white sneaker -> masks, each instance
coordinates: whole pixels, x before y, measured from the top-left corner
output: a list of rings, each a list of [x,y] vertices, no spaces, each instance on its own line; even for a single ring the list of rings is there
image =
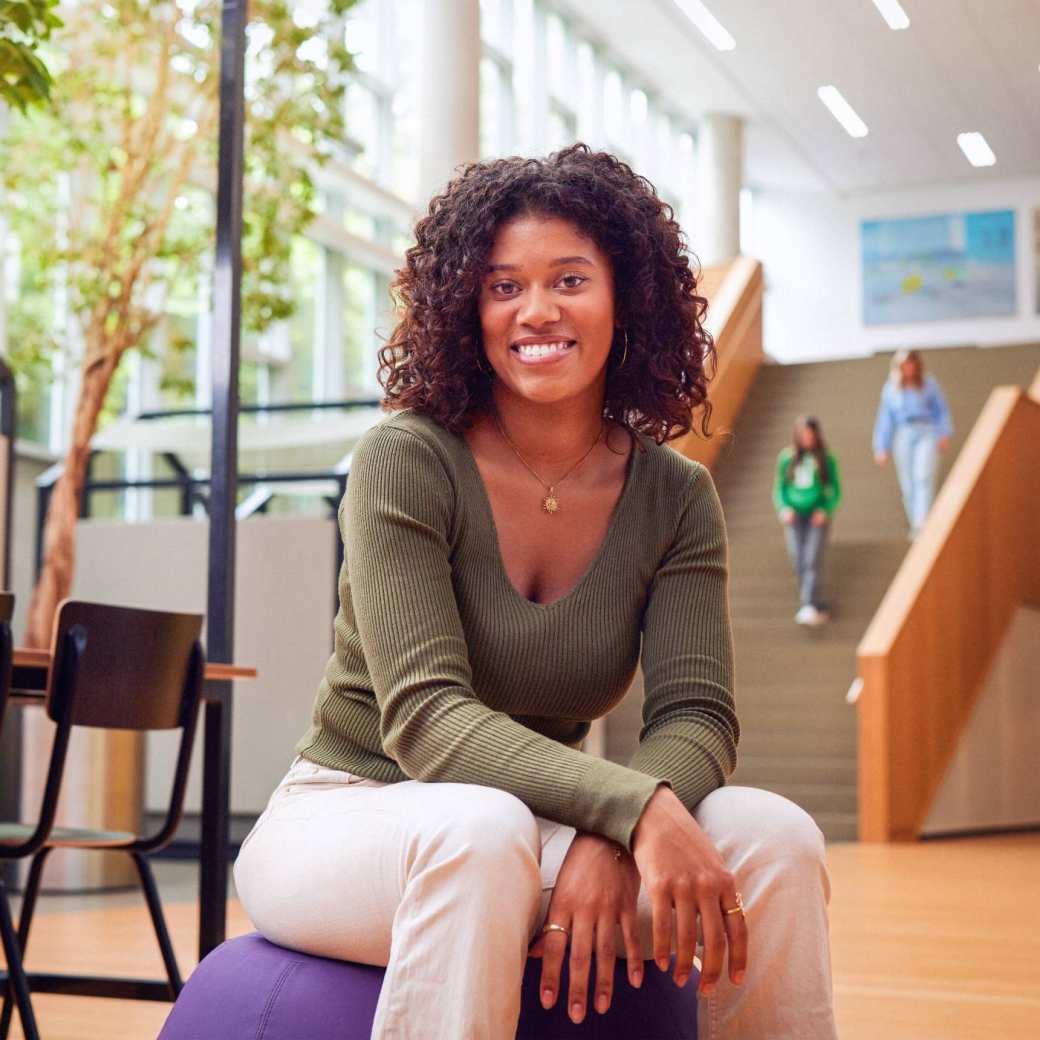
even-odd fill
[[[828,615],[811,604],[806,604],[799,609],[795,616],[795,620],[797,624],[813,627],[819,626],[825,623],[828,619]]]

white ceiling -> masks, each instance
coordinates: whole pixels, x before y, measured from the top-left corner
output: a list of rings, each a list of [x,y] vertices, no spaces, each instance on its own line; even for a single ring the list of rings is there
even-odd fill
[[[643,75],[646,86],[692,119],[707,111],[738,113],[747,119],[745,179],[750,186],[797,190],[826,188],[843,195],[946,182],[1040,175],[1040,0],[900,0],[912,24],[904,31],[891,31],[870,0],[706,0],[708,7],[738,41],[735,50],[718,53],[670,0],[558,0],[587,31]],[[867,137],[857,140],[847,134],[818,100],[816,87],[829,83],[836,85],[871,129]],[[994,168],[971,168],[955,142],[958,132],[981,130],[998,158]]]

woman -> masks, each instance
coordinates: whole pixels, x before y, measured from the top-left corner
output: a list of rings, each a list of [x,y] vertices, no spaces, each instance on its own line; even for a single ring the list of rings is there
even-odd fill
[[[784,528],[788,551],[799,585],[800,607],[794,618],[798,624],[817,626],[829,620],[820,595],[822,560],[831,518],[841,499],[840,479],[836,459],[827,449],[818,419],[803,415],[795,423],[792,445],[780,451],[773,491],[773,501],[780,521]]]
[[[545,160],[506,159],[472,165],[430,204],[395,284],[404,313],[381,357],[389,418],[370,431],[356,450],[341,517],[345,546],[335,644],[298,757],[242,850],[235,871],[240,898],[259,930],[274,941],[310,953],[386,966],[373,1037],[503,1040],[515,1034],[521,978],[528,953],[542,957],[542,1003],[564,999],[575,1023],[593,1009],[609,1008],[615,956],[626,957],[628,983],[639,987],[648,957],[683,985],[692,973],[698,920],[704,941],[701,1005],[706,1037],[833,1037],[821,834],[804,812],[776,795],[721,786],[734,764],[737,737],[726,591],[726,542],[719,503],[708,473],[661,443],[691,427],[691,412],[706,403],[704,362],[712,346],[679,229],[649,184],[613,157],[576,145]],[[641,640],[646,692],[642,741],[627,767],[582,752],[589,723],[620,701],[638,664]],[[570,989],[560,993],[561,964],[570,951]],[[756,935],[750,968],[745,910]]]
[[[934,499],[938,454],[947,450],[953,430],[950,414],[942,389],[933,377],[925,374],[923,360],[917,350],[900,350],[893,356],[889,378],[882,390],[873,435],[873,449],[877,465],[884,466],[893,454],[905,511],[909,522],[911,541],[920,532]]]

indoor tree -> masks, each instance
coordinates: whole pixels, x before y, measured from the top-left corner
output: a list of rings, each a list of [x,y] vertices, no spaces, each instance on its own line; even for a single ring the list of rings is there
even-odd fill
[[[128,350],[148,350],[150,334],[162,315],[164,297],[183,279],[199,279],[213,245],[220,0],[108,0],[102,3],[66,2],[59,7],[63,25],[51,35],[54,78],[50,106],[28,110],[12,119],[2,170],[9,220],[22,270],[36,282],[13,304],[10,325],[20,333],[12,352],[17,370],[49,365],[56,350],[79,374],[64,471],[53,489],[45,521],[42,568],[32,597],[26,644],[47,645],[56,604],[70,592],[74,567],[74,535],[93,437],[115,375]],[[289,260],[292,241],[315,217],[317,197],[310,171],[336,153],[344,136],[343,105],[351,58],[344,46],[344,15],[356,0],[251,0],[248,26],[242,310],[244,328],[258,332],[293,313]]]
[[[30,105],[49,99],[52,82],[48,69],[38,53],[39,48],[62,23],[55,12],[59,0],[0,0],[0,101],[23,111]]]

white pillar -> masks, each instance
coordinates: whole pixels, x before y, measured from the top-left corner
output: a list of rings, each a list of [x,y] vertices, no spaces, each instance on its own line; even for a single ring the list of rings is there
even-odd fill
[[[321,246],[322,262],[316,288],[314,333],[312,345],[313,362],[311,396],[314,401],[340,400],[344,391],[344,355],[346,338],[344,325],[345,291],[344,283],[345,265],[342,254],[327,246]],[[325,213],[341,225],[345,218],[345,205],[339,193],[329,191],[325,198]]]
[[[699,209],[700,213],[699,226],[692,229],[691,239],[695,251],[704,267],[725,263],[740,254],[740,194],[742,183],[743,149],[743,120],[737,116],[713,113],[704,115],[701,120],[697,151]]]
[[[479,0],[424,0],[420,84],[420,138],[419,209],[424,211],[429,198],[443,188],[460,164],[476,161],[479,154],[479,105],[480,29]]]

